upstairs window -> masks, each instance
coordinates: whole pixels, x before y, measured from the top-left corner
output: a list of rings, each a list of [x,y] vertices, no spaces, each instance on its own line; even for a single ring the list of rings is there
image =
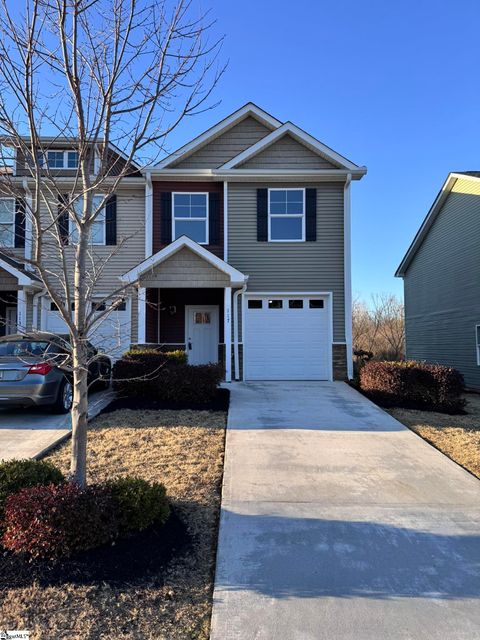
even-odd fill
[[[46,152],[46,157],[47,164],[50,169],[74,169],[78,168],[78,152],[74,151],[58,150],[54,150]]]
[[[208,193],[173,193],[172,212],[172,228],[173,240],[185,235],[200,244],[208,244]]]
[[[105,245],[106,241],[105,234],[106,228],[105,206],[98,213],[91,227],[91,243],[94,245]],[[83,217],[83,195],[75,200],[74,205],[75,211],[79,217]],[[69,220],[70,228],[70,235],[72,243],[78,242],[78,235],[75,223],[72,219]],[[105,197],[101,195],[94,195],[92,199],[92,213],[95,213]]]
[[[269,189],[268,194],[268,240],[271,242],[299,242],[305,240],[305,189],[290,189]]]
[[[0,246],[7,247],[14,247],[15,233],[15,198],[0,198]]]

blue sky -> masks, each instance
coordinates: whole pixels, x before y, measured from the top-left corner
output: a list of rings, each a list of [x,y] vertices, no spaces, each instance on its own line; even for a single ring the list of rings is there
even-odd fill
[[[172,148],[182,144],[247,102],[253,101],[282,120],[290,120],[356,163],[368,165],[368,175],[354,185],[352,196],[353,232],[353,290],[367,299],[371,293],[402,292],[401,281],[393,277],[394,271],[449,171],[480,169],[480,76],[478,71],[480,12],[479,0],[403,0],[397,3],[380,0],[329,2],[322,0],[241,0],[203,0],[217,19],[216,31],[226,35],[222,56],[230,64],[213,97],[222,101],[216,109],[185,122],[169,141]]]

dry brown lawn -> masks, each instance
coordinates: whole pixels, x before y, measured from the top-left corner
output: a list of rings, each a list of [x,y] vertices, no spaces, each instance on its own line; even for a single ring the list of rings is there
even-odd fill
[[[113,476],[131,474],[164,483],[173,503],[186,523],[194,542],[182,556],[172,560],[167,569],[165,586],[160,588],[148,583],[138,586],[115,588],[102,584],[91,586],[65,585],[61,587],[11,589],[0,593],[0,628],[30,629],[32,640],[107,640],[114,639],[163,640],[208,639],[224,448],[225,413],[219,412],[193,411],[142,411],[122,410],[101,416],[92,422],[89,434],[89,481],[101,481]],[[69,442],[49,456],[50,460],[64,470],[68,470]]]
[[[466,409],[466,415],[448,415],[440,413],[405,409],[388,409],[389,413],[456,462],[480,479],[480,395],[471,393],[466,395],[467,402]]]

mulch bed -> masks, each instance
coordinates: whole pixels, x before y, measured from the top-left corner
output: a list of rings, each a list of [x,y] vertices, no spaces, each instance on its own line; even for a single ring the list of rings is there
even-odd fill
[[[149,581],[153,587],[163,585],[162,571],[172,558],[188,550],[191,540],[184,524],[173,510],[168,520],[163,526],[153,526],[131,537],[119,540],[113,544],[83,552],[69,558],[55,561],[40,559],[31,559],[25,554],[14,554],[5,550],[0,557],[0,589],[7,588],[27,587],[36,584],[42,587],[56,586],[65,584],[90,585],[104,583],[114,586],[134,585]]]
[[[114,400],[105,408],[101,412],[101,414],[110,413],[117,410],[129,409],[134,410],[169,410],[180,411],[189,410],[196,411],[198,410],[203,411],[228,412],[230,391],[227,389],[219,389],[213,400],[207,403],[183,403],[168,401],[157,400],[149,398],[135,397],[118,397]]]

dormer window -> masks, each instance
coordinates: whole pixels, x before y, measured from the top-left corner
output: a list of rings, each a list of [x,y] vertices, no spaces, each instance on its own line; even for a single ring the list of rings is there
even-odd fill
[[[78,169],[78,151],[62,150],[50,150],[46,152],[46,155],[47,164],[50,169]]]

